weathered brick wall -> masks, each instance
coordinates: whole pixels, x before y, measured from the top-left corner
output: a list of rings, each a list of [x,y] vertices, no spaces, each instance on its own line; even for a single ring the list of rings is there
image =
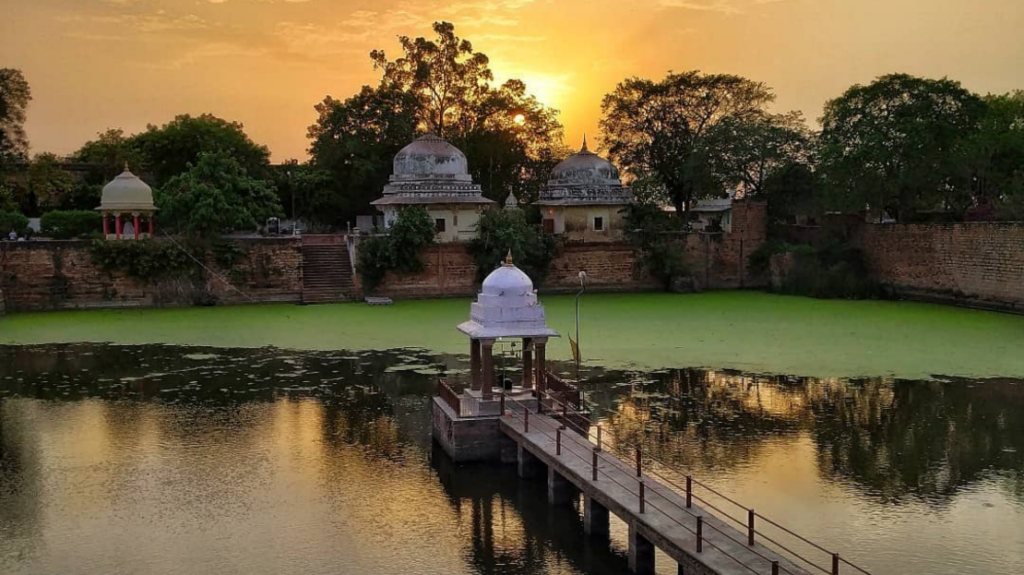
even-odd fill
[[[472,296],[477,292],[475,282],[476,268],[474,260],[467,251],[465,243],[445,243],[430,245],[421,255],[424,265],[424,270],[416,274],[388,274],[380,287],[375,291],[375,295],[397,298],[427,298]]]
[[[619,242],[589,243],[566,244],[550,266],[543,292],[576,292],[580,287],[579,271],[587,271],[588,291],[633,291],[659,289],[661,286],[638,261],[638,254],[630,244]]]
[[[302,272],[301,243],[293,239],[253,239],[238,240],[247,251],[232,271],[220,270],[212,260],[204,263],[218,275],[232,281],[223,281],[208,272],[201,282],[191,278],[166,280],[152,284],[138,280],[120,272],[103,272],[93,264],[86,241],[37,241],[0,244],[0,287],[5,293],[7,307],[13,311],[21,311],[78,308],[192,305],[198,301],[222,304],[301,300]]]
[[[925,224],[863,225],[858,237],[869,270],[877,281],[889,286],[899,296],[1001,309],[1024,310],[1024,223],[969,222],[956,224]]]

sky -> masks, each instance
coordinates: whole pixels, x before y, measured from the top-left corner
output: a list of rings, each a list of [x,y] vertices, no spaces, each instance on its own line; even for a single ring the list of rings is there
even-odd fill
[[[129,134],[169,120],[179,113],[210,113],[243,123],[251,138],[270,147],[274,161],[306,157],[307,128],[316,118],[313,106],[327,95],[342,99],[378,79],[367,54],[376,47],[397,55],[397,36],[432,36],[430,24],[440,19],[455,23],[457,33],[490,57],[496,79],[520,78],[543,103],[560,110],[568,144],[577,146],[584,133],[597,137],[601,97],[629,76],[660,78],[670,71],[729,72],[767,83],[776,91],[775,111],[801,110],[814,126],[824,103],[850,86],[895,71],[930,77],[949,76],[979,94],[1024,89],[1024,3],[1020,0],[377,0],[373,2],[350,0],[0,0],[0,67],[21,68],[34,91],[27,126],[33,152],[69,153],[106,128],[122,128]]]

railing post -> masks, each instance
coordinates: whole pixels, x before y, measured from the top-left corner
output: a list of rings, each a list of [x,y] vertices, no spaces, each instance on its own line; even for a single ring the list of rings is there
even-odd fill
[[[780,566],[779,565],[779,560],[778,562],[777,560],[772,562],[772,575],[779,575],[780,571],[779,570]]]
[[[696,551],[701,554],[703,547],[702,535],[703,529],[703,516],[697,516],[696,543]]]
[[[637,446],[636,451],[636,475],[638,478],[642,477],[642,448],[639,446]]]
[[[561,427],[556,430],[556,455],[561,456]]]
[[[596,449],[597,451],[601,451],[603,447],[602,446],[602,428],[600,424],[598,424],[597,427],[597,445]]]
[[[753,546],[755,542],[755,513],[753,509],[749,509],[748,512],[748,545]]]
[[[500,396],[500,412],[502,417],[506,416],[505,415],[505,401],[506,397],[504,391]]]
[[[592,453],[592,480],[597,482],[598,478],[598,451],[595,449]]]
[[[639,483],[639,513],[645,513],[645,483],[641,480]]]
[[[692,476],[688,475],[686,477],[686,507],[691,509],[692,505]]]
[[[832,575],[839,575],[839,566],[840,558],[838,553],[833,553],[832,558]]]
[[[528,408],[524,408],[524,433],[529,433],[529,412]]]

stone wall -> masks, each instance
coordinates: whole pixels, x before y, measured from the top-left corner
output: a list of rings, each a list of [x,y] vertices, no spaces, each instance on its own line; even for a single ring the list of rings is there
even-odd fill
[[[876,280],[890,288],[897,296],[980,307],[1024,312],[1024,223],[969,222],[956,224],[918,224],[864,225],[857,236],[869,270]]]
[[[105,272],[94,266],[86,241],[35,241],[0,244],[0,288],[5,293],[6,307],[12,311],[27,311],[76,308],[162,306],[294,301],[301,301],[302,285],[302,266],[301,243],[295,239],[274,239],[253,238],[238,240],[247,252],[231,271],[219,269],[212,259],[203,263],[215,273],[204,272],[188,278],[171,279],[153,283],[144,282],[120,272]]]

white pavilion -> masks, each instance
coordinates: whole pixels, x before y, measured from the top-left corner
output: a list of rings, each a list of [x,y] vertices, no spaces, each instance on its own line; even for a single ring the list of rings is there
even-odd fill
[[[103,231],[105,239],[143,239],[152,237],[154,230],[154,216],[156,209],[153,199],[152,189],[146,183],[129,171],[127,164],[124,171],[102,188],[101,203],[97,209],[103,215]],[[142,231],[143,217],[148,228],[147,233]],[[113,227],[111,230],[111,218],[113,218]]]

